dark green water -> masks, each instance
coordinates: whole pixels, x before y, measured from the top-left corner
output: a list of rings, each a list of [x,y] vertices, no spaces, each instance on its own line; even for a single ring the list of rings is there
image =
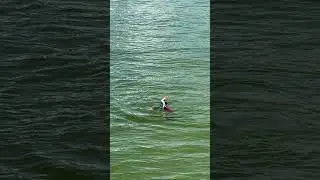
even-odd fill
[[[135,179],[139,180],[146,179],[197,179],[205,180],[209,179],[209,157],[210,141],[209,132],[210,128],[209,113],[209,60],[210,56],[209,47],[209,1],[163,1],[159,0],[153,1],[111,1],[111,64],[110,68],[111,84],[111,119],[110,124],[111,136],[110,141],[111,179]],[[168,119],[164,120],[159,113],[149,113],[148,108],[153,104],[158,105],[163,95],[168,95],[170,105],[176,111],[168,115]]]
[[[211,149],[212,179],[251,179],[255,180],[270,179],[309,179],[320,179],[320,145],[319,121],[320,113],[319,109],[320,103],[319,89],[320,65],[319,41],[320,23],[320,5],[318,1],[269,1],[265,2],[233,1],[215,1],[212,6],[212,19],[215,25],[211,35],[212,41],[212,68],[211,72],[212,94],[212,123],[213,127],[211,137],[212,144]]]
[[[106,19],[107,10],[105,1],[58,1],[54,0],[42,1],[32,0],[28,1],[0,1],[0,74],[0,163],[0,180],[33,179],[106,179],[109,174],[108,158],[106,154],[107,142],[106,106],[108,97],[106,64],[107,60],[107,52],[105,44],[108,37]]]

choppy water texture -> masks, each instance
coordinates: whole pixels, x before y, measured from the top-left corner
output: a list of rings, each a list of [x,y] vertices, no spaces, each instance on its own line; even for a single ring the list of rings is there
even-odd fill
[[[105,109],[107,102],[107,82],[106,59],[107,55],[105,45],[108,36],[106,23],[108,10],[104,1],[75,1],[42,0],[16,1],[0,1],[0,56],[1,60],[0,67],[0,104],[1,108],[0,129],[0,179],[89,179],[93,178],[105,180],[108,176],[108,165],[106,152],[107,132]]]
[[[111,179],[135,179],[139,180],[146,179],[194,179],[205,180],[209,179],[209,124],[209,1],[197,0],[178,1],[158,0],[118,1],[112,0],[111,5],[111,117]],[[164,95],[168,95],[170,105],[176,111],[168,115],[168,119],[163,119],[159,112],[149,113],[148,108],[153,104],[158,105],[160,100]]]
[[[314,179],[320,179],[320,151],[319,147],[320,141],[320,118],[319,73],[320,63],[319,59],[320,5],[318,1],[290,1],[244,2],[240,1],[234,2],[216,1],[213,5],[213,20],[215,25],[212,33],[213,61],[212,91],[213,101],[212,118],[214,127],[212,136],[212,177],[216,179]]]

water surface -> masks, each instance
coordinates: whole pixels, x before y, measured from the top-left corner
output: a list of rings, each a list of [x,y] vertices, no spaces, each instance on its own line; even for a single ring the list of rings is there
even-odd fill
[[[111,1],[111,113],[111,179],[209,179],[209,69],[209,1],[144,1],[138,1]],[[164,95],[168,95],[170,105],[175,111],[164,120],[159,112],[151,114],[147,110],[153,104],[158,105],[160,100]]]
[[[212,53],[214,57],[212,61],[212,95],[213,99],[212,118],[213,131],[212,137],[212,178],[221,179],[319,179],[320,175],[318,170],[320,166],[319,145],[320,139],[319,128],[320,128],[318,108],[320,104],[319,87],[319,42],[318,35],[320,30],[319,13],[319,3],[315,1],[296,1],[255,3],[241,2],[220,2],[213,3],[215,27],[212,33]]]
[[[0,67],[0,104],[1,108],[0,129],[0,179],[86,179],[90,178],[105,179],[109,176],[106,151],[107,145],[107,119],[106,110],[108,90],[106,86],[107,82],[106,59],[107,52],[105,46],[106,40],[108,36],[105,32],[107,28],[106,24],[107,14],[106,3],[97,1],[93,2],[81,1],[76,2],[51,0],[46,1],[38,0],[30,1],[0,1],[0,8],[0,56],[1,60]]]

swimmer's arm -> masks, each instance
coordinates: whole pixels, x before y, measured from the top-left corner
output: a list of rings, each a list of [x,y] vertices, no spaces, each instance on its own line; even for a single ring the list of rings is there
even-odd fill
[[[164,97],[161,101],[162,102],[162,106],[164,109],[165,105],[165,103],[164,99],[165,101]]]

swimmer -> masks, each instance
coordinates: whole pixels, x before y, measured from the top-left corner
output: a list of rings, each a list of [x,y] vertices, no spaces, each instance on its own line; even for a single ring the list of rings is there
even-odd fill
[[[165,98],[161,99],[159,107],[155,106],[153,106],[148,110],[153,111],[155,110],[158,109],[161,111],[164,111],[166,106],[168,105],[168,101],[167,103],[168,99],[168,96],[164,96],[164,97]]]
[[[164,96],[164,97],[161,101],[161,108],[163,111],[165,107],[168,103],[167,104],[168,96]]]

